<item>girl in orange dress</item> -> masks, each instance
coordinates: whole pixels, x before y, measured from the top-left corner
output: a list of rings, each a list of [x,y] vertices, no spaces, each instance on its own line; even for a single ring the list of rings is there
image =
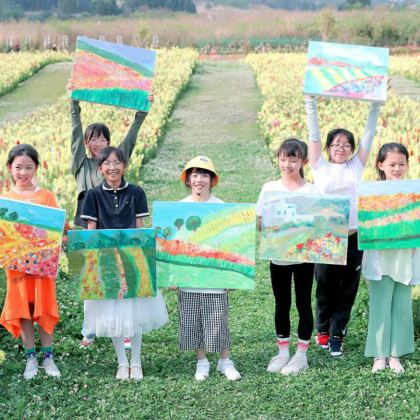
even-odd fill
[[[52,353],[53,331],[59,319],[58,307],[56,298],[55,279],[33,275],[11,270],[6,270],[7,282],[7,294],[0,320],[1,324],[17,339],[21,334],[25,350],[27,362],[24,374],[25,379],[31,379],[38,374],[38,363],[35,350],[35,339],[34,322],[37,321],[39,326],[39,332],[43,353],[43,366],[47,374],[54,377],[60,377],[60,372],[54,362]],[[29,145],[23,144],[15,147],[10,151],[7,163],[7,167],[11,173],[14,185],[13,189],[0,196],[4,198],[57,208],[56,201],[52,193],[33,184],[32,180],[39,166],[39,158],[36,149]]]

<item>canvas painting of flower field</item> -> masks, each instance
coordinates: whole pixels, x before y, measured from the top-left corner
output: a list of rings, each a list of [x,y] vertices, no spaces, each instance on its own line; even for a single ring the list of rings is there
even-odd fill
[[[386,102],[387,92],[389,49],[383,48],[310,41],[308,51],[304,88],[304,94],[308,95],[376,102]]]
[[[0,198],[0,267],[42,277],[56,278],[63,231],[65,222],[66,211],[54,208],[18,201]]]
[[[78,300],[113,299],[117,299],[141,297],[156,297],[156,281],[155,236],[154,229],[124,229],[122,230],[100,230],[68,231],[69,264],[69,278],[72,284],[71,288]]]
[[[261,236],[260,255],[261,259],[296,262],[307,262],[340,265],[346,265],[348,236],[350,197],[339,195],[327,195],[300,193],[267,191],[264,196]]]
[[[384,249],[420,248],[420,180],[399,180],[397,181],[375,182],[358,182],[358,199],[359,243],[359,250]]]
[[[166,287],[174,285],[181,287],[209,288],[244,289],[253,289],[255,273],[255,204],[249,204],[195,203],[185,202],[153,202],[153,225],[156,230],[156,243],[157,277],[158,286]]]
[[[73,74],[73,81],[75,88],[72,92],[71,98],[81,100],[135,109],[149,112],[150,102],[146,99],[152,88],[155,68],[156,52],[149,50],[81,37],[78,37],[77,42]]]

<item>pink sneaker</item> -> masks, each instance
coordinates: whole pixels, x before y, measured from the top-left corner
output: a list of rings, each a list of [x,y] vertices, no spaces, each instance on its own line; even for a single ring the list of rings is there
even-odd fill
[[[387,359],[385,358],[375,358],[374,361],[372,369],[372,371],[370,372],[374,373],[380,370],[384,370],[387,366]]]
[[[404,373],[405,371],[405,370],[400,362],[399,358],[390,356],[388,359],[388,364],[391,370],[395,372],[396,373]]]

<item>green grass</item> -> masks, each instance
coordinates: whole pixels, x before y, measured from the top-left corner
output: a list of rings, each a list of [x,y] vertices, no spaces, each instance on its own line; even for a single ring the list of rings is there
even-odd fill
[[[78,350],[83,313],[83,303],[69,299],[68,281],[62,278],[57,280],[57,293],[61,319],[55,334],[55,358],[63,374],[60,380],[48,379],[43,372],[28,384],[21,376],[25,364],[21,340],[16,340],[0,328],[0,348],[6,352],[7,360],[0,366],[0,419],[94,419],[255,420],[300,420],[387,419],[405,420],[419,418],[420,357],[418,351],[402,360],[408,373],[396,376],[388,370],[375,375],[370,374],[372,360],[363,356],[369,313],[367,283],[362,281],[349,325],[349,336],[345,343],[345,360],[335,360],[311,343],[309,350],[309,369],[296,378],[266,373],[267,364],[277,351],[274,323],[274,304],[267,261],[257,260],[255,292],[239,291],[230,293],[230,324],[233,343],[230,354],[243,378],[240,382],[229,382],[215,371],[218,354],[208,354],[212,366],[210,378],[203,383],[194,382],[196,357],[192,352],[179,351],[177,344],[177,293],[163,290],[171,322],[161,329],[143,336],[142,359],[145,378],[140,382],[119,382],[114,379],[117,363],[111,339],[99,338],[89,350]],[[212,158],[221,177],[220,185],[214,189],[214,194],[228,202],[256,202],[263,183],[278,176],[254,123],[242,136],[235,136],[229,126],[247,124],[255,119],[261,103],[251,71],[243,64],[231,62],[206,63],[193,77],[189,90],[183,95],[174,112],[169,132],[158,150],[156,158],[143,167],[141,174],[149,204],[158,199],[176,201],[188,195],[178,178],[186,162],[196,155],[206,153]],[[293,303],[291,314],[292,328],[292,352],[296,347],[297,313]],[[420,301],[416,300],[414,310],[417,345],[420,325]],[[5,296],[4,277],[0,277],[0,303]]]

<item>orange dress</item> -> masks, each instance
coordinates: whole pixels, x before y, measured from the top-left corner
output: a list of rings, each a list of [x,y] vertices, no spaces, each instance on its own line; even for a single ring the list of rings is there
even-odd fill
[[[2,313],[0,319],[0,324],[4,326],[16,339],[21,335],[21,319],[31,319],[29,303],[33,302],[34,306],[33,320],[38,322],[47,333],[51,334],[59,320],[59,315],[56,297],[56,292],[55,279],[46,277],[36,276],[12,270],[5,270],[7,278],[7,293]],[[51,192],[44,189],[40,189],[29,195],[22,195],[12,191],[5,193],[0,197],[20,201],[25,201],[29,199],[36,204],[57,208],[57,204],[54,196]]]

